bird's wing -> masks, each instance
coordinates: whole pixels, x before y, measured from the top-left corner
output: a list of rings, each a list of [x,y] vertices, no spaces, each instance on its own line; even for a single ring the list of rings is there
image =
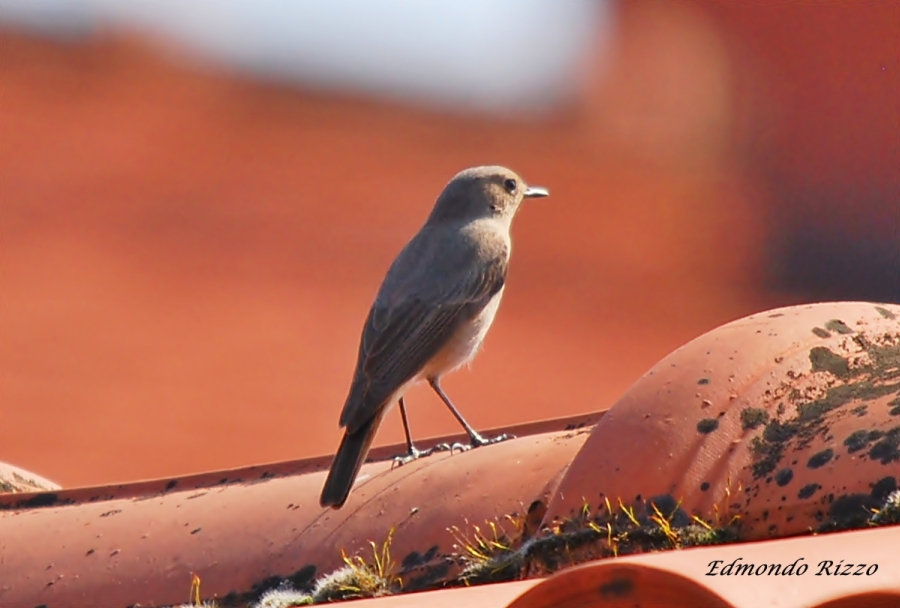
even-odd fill
[[[417,374],[433,356],[439,352],[462,323],[474,317],[504,285],[507,269],[507,257],[505,249],[487,261],[464,266],[469,272],[446,273],[444,282],[434,283],[431,289],[416,288],[421,282],[407,280],[385,298],[377,300],[370,312],[363,331],[356,373],[351,391],[341,416],[341,425],[352,431],[362,425],[378,411],[398,388]]]

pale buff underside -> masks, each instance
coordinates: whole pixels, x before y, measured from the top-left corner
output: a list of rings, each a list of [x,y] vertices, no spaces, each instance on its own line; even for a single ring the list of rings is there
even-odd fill
[[[409,387],[421,381],[439,377],[458,368],[472,360],[478,351],[494,319],[502,297],[504,288],[501,288],[473,320],[461,326],[442,349],[432,358],[418,374],[398,388],[391,396],[387,403],[387,408],[391,408],[405,393]]]

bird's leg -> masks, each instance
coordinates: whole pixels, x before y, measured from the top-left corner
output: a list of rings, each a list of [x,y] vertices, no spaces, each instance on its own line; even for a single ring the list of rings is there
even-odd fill
[[[418,450],[415,447],[412,440],[408,419],[408,415],[405,406],[405,402],[403,397],[399,397],[399,407],[405,434],[408,454],[413,455],[418,454]]]
[[[407,453],[402,456],[398,456],[393,459],[393,466],[400,466],[413,461],[421,457],[429,455],[436,451],[451,450],[449,444],[439,444],[423,451],[416,448],[412,440],[408,419],[408,415],[405,406],[404,397],[399,398],[399,407],[401,415],[406,439]]]
[[[450,446],[451,452],[455,449],[460,449],[460,451],[465,451],[472,448],[499,442],[515,438],[513,435],[504,434],[491,438],[485,438],[471,427],[456,408],[442,389],[439,382],[439,377],[429,379],[429,383],[434,390],[463,427],[468,435],[471,443],[467,446],[457,443]]]

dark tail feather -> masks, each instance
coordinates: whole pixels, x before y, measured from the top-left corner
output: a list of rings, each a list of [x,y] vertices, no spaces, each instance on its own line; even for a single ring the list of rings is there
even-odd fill
[[[354,432],[346,431],[334,458],[327,478],[320,497],[320,506],[327,507],[340,508],[346,501],[354,482],[370,448],[383,415],[383,411],[377,414]]]

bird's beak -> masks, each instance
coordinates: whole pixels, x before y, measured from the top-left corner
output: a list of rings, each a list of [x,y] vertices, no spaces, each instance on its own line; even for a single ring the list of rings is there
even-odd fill
[[[523,197],[526,198],[532,198],[545,197],[549,196],[549,192],[546,188],[534,186],[528,186],[524,192]]]

